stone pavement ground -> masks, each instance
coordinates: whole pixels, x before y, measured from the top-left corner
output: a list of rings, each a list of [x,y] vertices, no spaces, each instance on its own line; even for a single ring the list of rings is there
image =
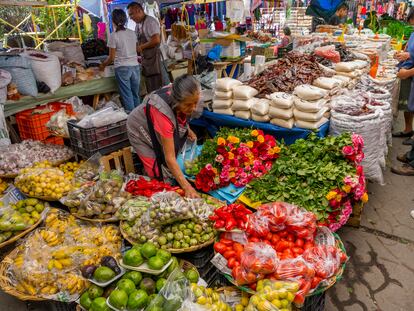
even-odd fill
[[[345,270],[343,279],[327,292],[326,311],[409,311],[414,310],[414,219],[410,217],[410,212],[414,207],[414,177],[399,176],[391,173],[388,167],[384,175],[385,185],[372,184],[368,185],[370,200],[363,210],[361,228],[344,227],[338,231],[344,243],[350,258]],[[409,149],[409,147],[401,145],[402,139],[394,139],[390,160],[392,164],[399,164],[395,159],[396,155]]]
[[[350,256],[343,279],[327,291],[325,311],[414,311],[414,221],[408,213],[414,208],[414,177],[405,177],[392,174],[388,168],[385,174],[385,185],[369,184],[370,200],[363,211],[361,227],[357,229],[350,227],[342,228],[339,233]],[[0,292],[0,311],[55,311],[60,309],[52,308],[52,305],[41,307],[35,304],[28,309],[26,303]],[[401,139],[394,139],[394,144],[390,159],[395,163],[395,155],[409,148],[401,145]]]

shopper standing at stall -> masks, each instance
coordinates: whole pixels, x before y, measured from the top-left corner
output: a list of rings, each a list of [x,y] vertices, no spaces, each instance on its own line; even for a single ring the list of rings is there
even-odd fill
[[[340,26],[346,23],[346,18],[348,14],[348,6],[346,3],[342,3],[337,9],[335,13],[329,20],[328,24],[331,25],[336,26]]]
[[[160,47],[161,40],[160,33],[160,23],[153,17],[145,14],[142,5],[136,2],[131,2],[127,7],[129,16],[136,24],[136,31],[138,42],[136,50],[142,57],[142,70],[147,90],[147,94],[157,90],[163,86],[161,54]]]
[[[197,138],[195,134],[189,127],[188,123],[190,117],[196,109],[197,105],[200,100],[201,88],[199,82],[192,76],[186,74],[175,79],[174,83],[150,94],[144,99],[143,104],[138,107],[128,116],[127,125],[128,136],[131,144],[143,163],[146,172],[148,176],[166,180],[173,177],[185,192],[187,197],[198,197],[198,194],[185,178],[177,162],[177,155],[184,145],[187,139],[193,141]]]
[[[103,71],[105,67],[114,62],[115,74],[123,106],[127,113],[131,112],[134,108],[140,104],[139,90],[140,80],[140,69],[137,58],[136,51],[136,35],[132,30],[126,29],[127,17],[125,12],[119,8],[112,11],[112,20],[115,30],[110,36],[108,41],[109,55],[105,61],[100,66],[100,70]]]

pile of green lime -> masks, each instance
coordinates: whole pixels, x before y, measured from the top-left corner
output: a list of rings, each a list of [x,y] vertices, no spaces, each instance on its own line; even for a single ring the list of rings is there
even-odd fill
[[[141,245],[136,245],[126,252],[123,257],[123,263],[128,266],[137,267],[141,265],[146,261],[149,268],[153,270],[160,270],[169,262],[171,258],[171,254],[167,251],[162,249],[158,249],[153,243],[149,242]]]

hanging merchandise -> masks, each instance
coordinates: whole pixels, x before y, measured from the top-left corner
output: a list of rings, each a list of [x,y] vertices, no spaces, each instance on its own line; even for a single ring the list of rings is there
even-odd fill
[[[231,19],[232,22],[238,22],[242,23],[244,21],[245,15],[245,11],[244,2],[240,0],[236,0],[234,1],[227,1],[226,4],[226,11],[228,12],[227,17]]]

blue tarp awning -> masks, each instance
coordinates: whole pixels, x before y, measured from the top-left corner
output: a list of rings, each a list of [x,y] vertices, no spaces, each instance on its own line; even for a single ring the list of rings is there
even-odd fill
[[[343,0],[311,0],[311,1],[307,9],[306,14],[309,15],[323,18],[326,20],[330,18],[335,12],[339,5],[343,3],[345,1]]]

